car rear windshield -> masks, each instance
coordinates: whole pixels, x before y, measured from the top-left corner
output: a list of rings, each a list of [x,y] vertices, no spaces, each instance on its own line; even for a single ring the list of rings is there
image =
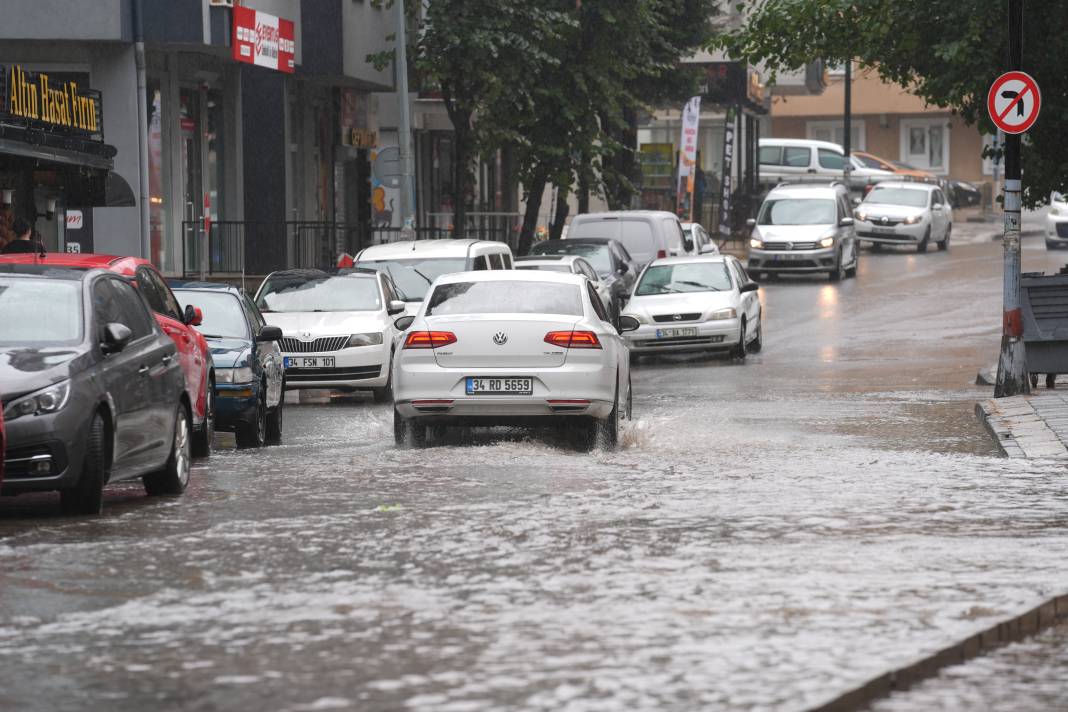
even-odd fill
[[[520,270],[541,271],[564,273],[571,273],[571,269],[569,265],[563,264],[537,264],[539,265],[517,263],[515,268]]]
[[[437,277],[448,274],[467,271],[467,258],[459,258],[422,258],[368,261],[359,261],[358,267],[378,270],[389,275],[397,289],[401,292],[405,301],[422,301],[430,286]]]
[[[828,199],[800,198],[784,198],[764,201],[757,222],[761,225],[809,225],[832,224],[836,223],[836,201]]]
[[[636,296],[646,296],[663,294],[730,290],[732,285],[726,266],[723,262],[701,262],[697,263],[688,263],[653,265],[646,270],[636,290]]]
[[[203,314],[202,323],[197,328],[206,338],[226,338],[249,339],[250,335],[245,314],[238,299],[235,295],[223,292],[217,293],[176,289],[174,293],[184,307],[190,305],[200,308]]]
[[[875,187],[866,198],[864,202],[887,205],[895,205],[911,207],[926,207],[928,200],[928,191],[908,188]]]
[[[257,305],[263,312],[328,312],[351,311],[376,311],[382,308],[378,278],[374,275],[345,275],[320,278],[285,276],[268,279],[258,296]]]
[[[0,277],[0,346],[29,345],[66,345],[79,343],[82,339],[82,284],[77,281]]]
[[[555,282],[521,281],[515,280],[493,280],[442,284],[435,288],[426,310],[426,316],[481,314],[554,314],[580,316],[584,313],[579,286]]]
[[[603,277],[611,274],[611,258],[608,245],[574,242],[566,240],[549,243],[542,243],[535,245],[531,252],[532,255],[571,255],[580,256],[589,261],[596,272]]]

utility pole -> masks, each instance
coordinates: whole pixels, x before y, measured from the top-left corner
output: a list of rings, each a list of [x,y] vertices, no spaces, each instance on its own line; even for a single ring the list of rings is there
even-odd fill
[[[408,84],[408,75],[406,33],[406,17],[403,0],[394,0],[396,15],[396,59],[395,66],[399,111],[398,142],[401,166],[400,206],[401,228],[401,240],[415,239],[414,224],[414,187],[411,142],[411,123]]]
[[[852,58],[846,60],[845,67],[844,84],[843,139],[844,157],[843,176],[847,190],[852,190],[851,181],[851,149],[851,100]]]
[[[1027,372],[1020,294],[1021,252],[1020,243],[1021,196],[1022,188],[1021,177],[1020,134],[1006,133],[1004,146],[1005,166],[1004,217],[1003,331],[994,397],[1004,397],[1030,393],[1030,384]],[[1023,0],[1008,0],[1008,20],[1009,70],[1022,70],[1022,36]]]

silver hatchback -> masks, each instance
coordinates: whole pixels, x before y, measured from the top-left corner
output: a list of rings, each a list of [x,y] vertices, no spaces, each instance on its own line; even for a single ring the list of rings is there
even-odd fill
[[[747,223],[751,229],[747,269],[753,273],[828,273],[832,281],[856,274],[858,255],[856,238],[848,191],[841,183],[824,184],[780,185],[769,192],[762,205],[757,218]]]

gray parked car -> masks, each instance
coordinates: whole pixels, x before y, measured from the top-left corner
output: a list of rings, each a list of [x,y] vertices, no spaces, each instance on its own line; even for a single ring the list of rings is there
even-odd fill
[[[1,493],[59,490],[65,514],[96,514],[101,511],[104,485],[140,476],[149,495],[182,493],[188,483],[191,457],[191,409],[175,344],[154,319],[141,295],[124,277],[105,270],[80,271],[33,265],[6,265],[0,268],[0,396],[7,433],[6,472]]]

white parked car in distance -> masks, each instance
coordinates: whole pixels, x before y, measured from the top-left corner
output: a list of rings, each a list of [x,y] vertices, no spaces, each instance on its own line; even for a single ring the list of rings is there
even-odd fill
[[[520,270],[531,270],[578,274],[588,278],[599,296],[614,325],[618,316],[615,312],[612,290],[606,283],[602,282],[593,266],[583,257],[571,255],[530,255],[516,258],[515,269]]]
[[[352,269],[340,274],[330,274],[317,270],[288,270],[270,274],[259,288],[255,300],[266,322],[282,329],[283,337],[280,342],[288,390],[304,388],[330,389],[351,391],[370,390],[376,402],[388,402],[391,397],[391,354],[395,332],[393,320],[406,309],[386,274],[372,270]]]
[[[711,254],[716,255],[720,254],[719,248],[715,241],[700,223],[688,222],[682,222],[681,226],[683,230],[685,238],[690,241],[691,248],[688,251],[693,254]]]
[[[843,147],[835,143],[810,139],[764,138],[759,140],[759,182],[763,185],[774,185],[781,182],[823,182],[843,179],[846,160]],[[896,174],[891,171],[868,167],[855,156],[850,155],[850,190],[858,195],[866,186],[886,180],[893,180]]]
[[[680,222],[674,213],[663,211],[632,210],[581,214],[573,217],[564,239],[597,237],[614,239],[623,245],[638,265],[643,267],[655,259],[686,254],[685,240]]]
[[[950,242],[953,217],[952,210],[941,188],[934,184],[908,181],[883,182],[875,186],[855,209],[855,227],[858,240],[870,242],[877,251],[882,245],[916,245],[918,252],[925,252],[930,242],[935,241],[939,250],[947,250]]]
[[[470,239],[436,239],[398,242],[376,245],[364,249],[357,254],[355,261],[357,267],[379,270],[388,274],[407,305],[409,314],[414,314],[433,281],[439,276],[456,272],[504,270],[512,269],[513,255],[508,245],[502,242]]]
[[[638,328],[624,334],[633,358],[647,353],[714,350],[728,350],[739,360],[762,349],[762,309],[758,294],[759,286],[751,280],[740,262],[732,256],[712,255],[657,259],[643,272],[623,313],[639,321]]]
[[[1068,197],[1058,192],[1053,192],[1050,197],[1050,204],[1046,219],[1046,236],[1045,240],[1047,249],[1068,246]]]
[[[395,441],[400,447],[421,447],[427,443],[429,428],[554,424],[563,426],[582,449],[617,444],[621,419],[631,417],[631,396],[629,362],[625,345],[588,280],[580,275],[519,270],[450,274],[437,279],[417,315],[398,318],[396,326],[406,332],[402,346],[397,350],[393,369]],[[624,320],[623,329],[636,327],[634,320]]]

